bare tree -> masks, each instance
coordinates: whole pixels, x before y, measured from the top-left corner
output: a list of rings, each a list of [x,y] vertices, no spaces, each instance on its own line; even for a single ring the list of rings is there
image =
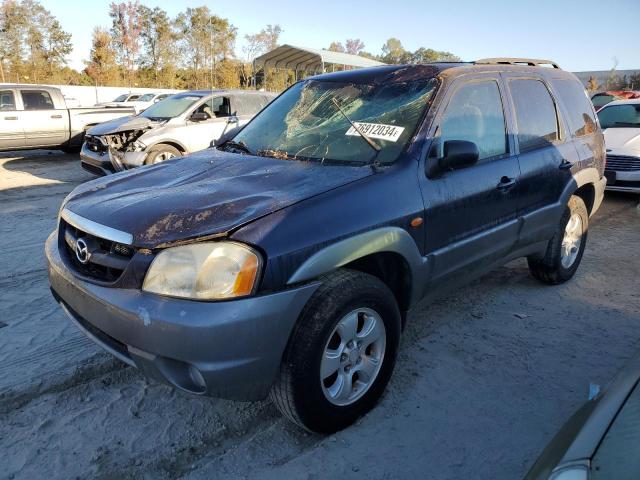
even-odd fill
[[[347,39],[345,45],[345,51],[350,54],[357,55],[361,53],[365,49],[365,44],[359,39]]]

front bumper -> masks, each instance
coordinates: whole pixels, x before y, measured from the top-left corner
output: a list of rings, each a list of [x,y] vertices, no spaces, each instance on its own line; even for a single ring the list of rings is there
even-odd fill
[[[164,297],[137,290],[104,287],[78,279],[70,271],[58,250],[57,234],[55,231],[47,240],[45,250],[51,287],[54,296],[84,333],[97,343],[125,362],[138,368],[147,375],[189,392],[236,400],[259,400],[267,395],[275,378],[291,331],[302,309],[320,283],[313,283],[267,295],[222,302],[204,302]]]
[[[122,154],[114,155],[111,151],[101,152],[95,152],[89,149],[86,143],[84,143],[80,153],[82,167],[92,173],[98,175],[106,175],[142,165],[147,156],[147,152],[142,151],[126,152]]]
[[[611,182],[608,182],[606,189],[610,191],[636,192],[640,192],[640,170],[625,171],[607,170],[607,173],[611,172],[615,172],[615,181]]]

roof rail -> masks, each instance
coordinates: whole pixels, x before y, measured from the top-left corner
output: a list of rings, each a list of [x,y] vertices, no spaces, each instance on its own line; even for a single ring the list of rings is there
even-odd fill
[[[562,69],[556,62],[550,60],[540,59],[520,58],[498,57],[495,58],[488,58],[476,60],[474,63],[477,64],[498,64],[517,65],[540,66],[549,66],[556,69]]]

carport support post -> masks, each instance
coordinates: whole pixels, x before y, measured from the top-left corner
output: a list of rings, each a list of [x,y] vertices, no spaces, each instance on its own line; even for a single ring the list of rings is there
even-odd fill
[[[251,81],[253,85],[253,88],[257,90],[256,77],[256,69],[255,58],[252,63],[252,77]]]

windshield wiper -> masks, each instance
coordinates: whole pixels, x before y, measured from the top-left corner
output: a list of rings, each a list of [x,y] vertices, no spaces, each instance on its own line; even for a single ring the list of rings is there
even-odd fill
[[[232,140],[228,140],[220,147],[224,147],[226,151],[227,146],[234,148],[250,155],[254,155],[254,154],[247,146],[243,141],[239,141],[237,142]]]
[[[366,141],[369,146],[375,150],[376,154],[380,152],[381,148],[378,144],[364,133],[359,126],[354,123],[342,109],[335,98],[330,99],[334,105],[337,109],[351,125],[362,138]]]

